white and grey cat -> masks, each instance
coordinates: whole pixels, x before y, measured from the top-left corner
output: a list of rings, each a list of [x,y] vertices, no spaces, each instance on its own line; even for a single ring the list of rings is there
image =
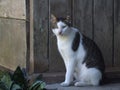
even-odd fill
[[[57,43],[58,49],[64,61],[64,62],[66,69],[65,81],[62,83],[60,84],[63,86],[69,86],[73,80],[74,78],[76,81],[74,85],[77,86],[84,86],[91,85],[95,86],[100,85],[100,82],[102,79],[105,67],[103,58],[100,50],[96,44],[95,45],[94,41],[88,38],[81,33],[80,33],[78,29],[75,28],[70,26],[70,23],[69,18],[58,18],[53,15],[51,15],[51,24],[53,33],[56,35],[57,39]]]

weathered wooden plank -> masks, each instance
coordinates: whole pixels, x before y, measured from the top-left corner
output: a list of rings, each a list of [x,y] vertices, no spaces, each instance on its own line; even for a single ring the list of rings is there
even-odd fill
[[[6,68],[9,68],[11,70],[15,70],[18,65],[22,67],[26,68],[26,48],[27,50],[26,45],[26,22],[23,20],[6,19],[1,18],[0,19],[0,66],[2,66]]]
[[[102,51],[104,58],[106,66],[110,66],[111,68],[112,64],[112,47],[113,49],[112,42],[113,44],[112,40],[113,36],[112,38],[113,30],[113,15],[112,17],[113,13],[113,0],[94,0],[94,39],[95,41]]]
[[[54,72],[57,71],[64,71],[65,70],[64,66],[63,61],[57,49],[57,44],[56,37],[52,37],[53,35],[52,31],[50,31],[49,36],[50,36],[49,39],[50,44],[49,47],[49,57],[50,67],[50,71]],[[56,15],[58,17],[66,17],[68,15],[72,16],[71,15],[71,0],[50,0],[50,6],[51,8],[50,9],[52,14]]]
[[[47,47],[48,43],[48,23],[49,25],[48,21],[49,15],[48,0],[34,0],[34,54],[35,66],[34,64],[35,68],[35,72],[42,72],[48,70],[48,52],[47,54],[48,50],[48,45]]]
[[[30,22],[26,22],[26,28],[27,42],[26,41],[27,45],[27,55],[26,56],[27,62],[26,67],[27,65],[27,69],[29,73],[29,74],[33,74],[34,72],[34,38],[32,37],[34,37],[33,33],[34,33],[33,18],[33,0],[27,1],[29,0],[26,0],[26,5],[27,11],[26,9],[27,13],[26,16],[27,14],[27,18],[25,18],[31,22],[29,23]]]
[[[0,17],[4,17],[13,18],[22,19],[26,19],[26,0],[0,0]]]
[[[92,10],[92,1],[94,0],[73,0],[74,2],[74,6],[73,4],[74,8],[73,12],[74,10],[73,14],[74,26],[79,29],[80,29],[81,32],[92,39],[93,37],[92,38],[93,34],[92,36],[93,32],[93,18],[92,20],[93,16],[92,13],[93,15]]]
[[[120,67],[120,0],[114,0],[114,65],[115,67],[118,66]]]

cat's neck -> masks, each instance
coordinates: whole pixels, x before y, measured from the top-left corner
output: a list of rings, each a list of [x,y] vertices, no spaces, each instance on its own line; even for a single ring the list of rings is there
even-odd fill
[[[70,26],[69,31],[67,34],[63,35],[58,35],[57,38],[59,40],[64,40],[69,39],[73,36],[74,36],[75,31],[76,32],[72,26],[71,28]]]

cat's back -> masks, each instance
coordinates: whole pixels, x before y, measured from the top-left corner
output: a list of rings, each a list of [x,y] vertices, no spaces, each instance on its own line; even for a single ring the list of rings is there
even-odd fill
[[[104,72],[105,67],[104,63],[104,59],[102,55],[101,51],[95,42],[89,38],[84,35],[83,36],[82,41],[82,45],[83,45],[86,52],[86,55],[84,61],[82,62],[87,64],[85,65],[89,68],[95,67],[96,68],[103,72]]]

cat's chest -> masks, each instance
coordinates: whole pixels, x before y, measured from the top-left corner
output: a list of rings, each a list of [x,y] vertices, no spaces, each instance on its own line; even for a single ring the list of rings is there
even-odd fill
[[[68,50],[66,51],[71,50],[72,40],[70,39],[65,39],[67,40],[64,39],[62,40],[58,40],[58,41],[57,45],[59,50],[61,51],[65,51]]]
[[[64,40],[66,41],[61,40],[63,41],[58,41],[58,49],[61,55],[62,55],[67,58],[68,58],[73,55],[71,54],[73,53],[71,47],[71,42],[72,44],[71,40]]]

